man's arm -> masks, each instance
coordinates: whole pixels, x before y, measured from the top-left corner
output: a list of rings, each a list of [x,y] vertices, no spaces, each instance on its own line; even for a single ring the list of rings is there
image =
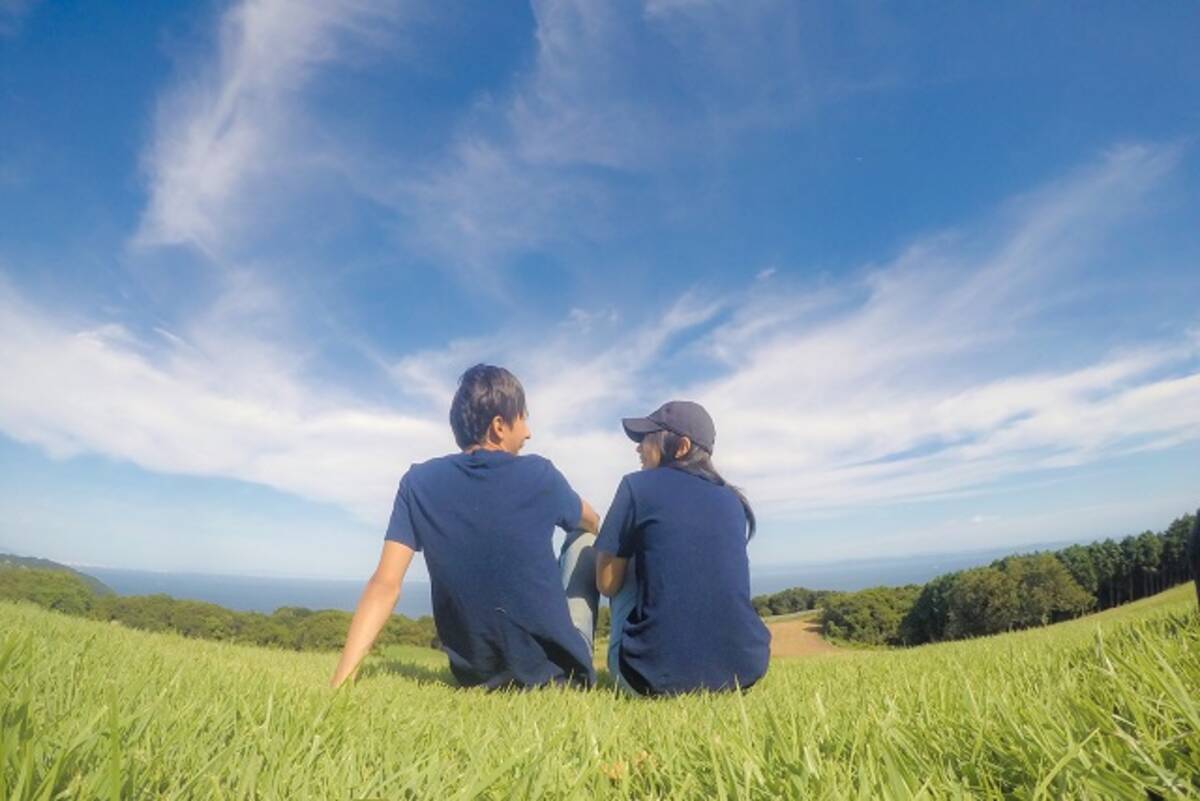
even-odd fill
[[[354,613],[340,660],[330,682],[331,686],[338,687],[355,672],[391,615],[399,595],[404,577],[414,554],[413,549],[389,539],[384,544],[378,566],[368,581]]]
[[[596,581],[599,591],[609,598],[614,597],[621,589],[624,582],[627,560],[601,551],[597,551],[596,572]]]
[[[591,505],[585,500],[581,499],[581,512],[579,528],[588,533],[596,534],[599,530],[600,524],[600,520],[598,515]]]

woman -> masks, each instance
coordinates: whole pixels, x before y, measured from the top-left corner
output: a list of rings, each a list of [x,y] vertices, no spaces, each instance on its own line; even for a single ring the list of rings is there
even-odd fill
[[[612,598],[612,631],[608,659],[609,672],[623,689],[646,695],[668,695],[697,690],[721,690],[750,687],[764,675],[768,664],[770,635],[750,603],[747,542],[755,530],[755,516],[745,496],[723,480],[711,463],[716,431],[710,416],[698,403],[673,400],[646,417],[622,420],[627,435],[636,442],[643,470],[624,476],[597,539],[597,584],[601,592]]]

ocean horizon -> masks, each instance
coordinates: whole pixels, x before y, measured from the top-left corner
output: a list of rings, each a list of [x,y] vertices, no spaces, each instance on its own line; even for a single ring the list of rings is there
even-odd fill
[[[257,576],[153,571],[81,565],[72,566],[98,579],[120,595],[166,594],[176,598],[214,603],[233,610],[270,613],[283,606],[353,611],[368,577],[354,579]],[[1069,543],[1057,542],[969,551],[777,566],[751,566],[751,593],[758,596],[794,587],[848,591],[883,585],[921,584],[941,574],[987,564],[1008,555],[1061,547]],[[406,580],[395,612],[413,618],[431,614],[430,583],[425,580]]]
[[[211,574],[207,573],[165,572],[73,565],[77,570],[97,578],[119,595],[135,595],[164,594],[180,599],[204,601],[239,611],[270,613],[281,607],[303,607],[315,610],[334,609],[353,611],[367,581],[367,574],[360,580]],[[406,580],[395,612],[413,618],[431,614],[430,585],[427,581]]]

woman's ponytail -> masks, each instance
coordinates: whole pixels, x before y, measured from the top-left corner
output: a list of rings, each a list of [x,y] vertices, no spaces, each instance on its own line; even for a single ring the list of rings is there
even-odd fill
[[[646,439],[653,437],[657,440],[654,444],[659,448],[661,455],[660,466],[672,468],[697,476],[720,486],[728,487],[736,496],[742,505],[747,521],[747,540],[751,539],[756,532],[756,517],[747,498],[741,489],[726,482],[713,465],[711,455],[702,448],[694,444],[685,455],[676,460],[675,455],[682,437],[666,430],[662,430],[646,435]]]

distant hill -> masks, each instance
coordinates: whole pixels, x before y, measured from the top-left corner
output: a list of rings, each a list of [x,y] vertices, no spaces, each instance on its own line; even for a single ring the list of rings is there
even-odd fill
[[[67,566],[50,560],[40,558],[19,556],[11,554],[0,553],[0,566],[13,566],[45,570],[51,570],[69,573],[79,578],[84,582],[98,595],[113,595],[114,591],[98,579]]]

